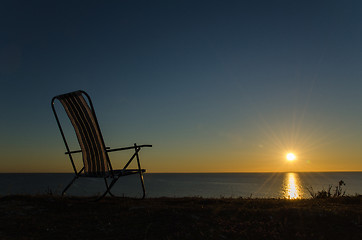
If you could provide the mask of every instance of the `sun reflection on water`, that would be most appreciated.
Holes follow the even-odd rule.
[[[287,173],[285,176],[283,187],[284,197],[288,199],[296,199],[300,198],[301,192],[300,187],[299,178],[298,174],[294,173]]]

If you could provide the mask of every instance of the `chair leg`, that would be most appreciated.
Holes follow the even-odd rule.
[[[114,178],[110,184],[109,185],[108,187],[108,183],[106,184],[107,190],[99,197],[94,201],[98,201],[105,197],[109,192],[110,194],[110,190],[117,181],[119,178]]]
[[[145,197],[145,188],[143,176],[141,167],[140,162],[139,156],[138,151],[139,153],[139,149],[136,144],[135,142],[134,145],[136,153],[136,157],[139,171],[139,174],[141,182],[143,193],[142,199],[146,198]]]
[[[78,177],[76,175],[72,180],[65,188],[62,193],[62,197],[68,189],[75,181]]]
[[[107,189],[109,189],[109,186],[106,178],[104,178],[105,184]],[[108,192],[112,197],[116,197],[115,196],[110,190]]]
[[[143,176],[142,171],[139,171],[139,174],[141,182],[143,193],[142,199],[146,198],[145,197],[145,188]]]
[[[111,189],[116,182],[121,178],[119,176],[118,178],[114,178],[110,184],[109,185],[105,177],[104,181],[105,180],[106,189],[107,188],[105,192],[99,197],[94,201],[98,201],[105,197],[108,193],[109,194],[113,197],[117,197],[112,193],[111,194]],[[139,174],[141,182],[143,193],[141,200],[145,198],[145,188],[143,176],[142,171],[139,171]]]

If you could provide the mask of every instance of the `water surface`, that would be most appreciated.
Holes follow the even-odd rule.
[[[311,188],[316,192],[324,189],[328,189],[329,185],[336,186],[341,179],[347,184],[344,188],[349,195],[362,194],[362,172],[328,172],[326,173],[148,173],[144,175],[147,194],[148,197],[191,197],[195,196],[206,197],[237,197],[272,198],[286,198],[290,199],[301,198],[310,198],[307,188]],[[0,174],[0,195],[17,194],[42,194],[47,193],[60,194],[63,189],[73,178],[73,174]],[[76,181],[67,193],[74,196],[88,196],[102,193],[104,189],[104,183],[103,179],[83,178]],[[122,178],[113,189],[114,194],[136,197],[141,195],[139,180],[139,176],[135,175]]]

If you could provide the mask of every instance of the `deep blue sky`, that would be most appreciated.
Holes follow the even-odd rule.
[[[339,170],[362,170],[362,78],[362,3],[357,1],[54,1],[3,1],[0,5],[0,35],[1,131],[0,146],[2,150],[0,171],[72,171],[64,153],[64,147],[50,108],[50,100],[55,95],[79,89],[87,91],[93,99],[106,143],[112,147],[130,145],[134,142],[154,144],[154,148],[144,152],[145,166],[152,172],[165,171],[285,171],[292,166],[285,166],[284,159],[285,151],[295,151],[300,161],[292,168],[308,171]]]

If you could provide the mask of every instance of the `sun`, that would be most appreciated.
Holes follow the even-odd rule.
[[[293,153],[288,153],[286,156],[287,160],[289,161],[293,161],[297,158],[296,157]]]

